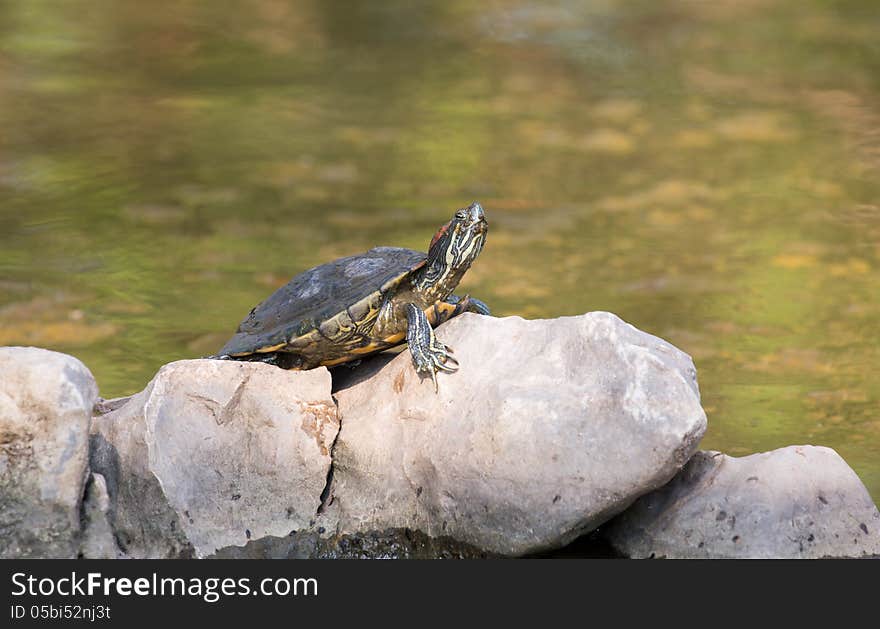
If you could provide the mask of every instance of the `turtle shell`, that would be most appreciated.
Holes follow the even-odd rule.
[[[332,262],[312,268],[298,275],[253,309],[239,325],[236,333],[220,351],[220,355],[238,357],[279,350],[318,329],[321,324],[334,319],[352,307],[377,294],[392,295],[400,284],[416,270],[424,266],[427,257],[425,253],[405,248],[379,247],[358,255],[338,259]]]

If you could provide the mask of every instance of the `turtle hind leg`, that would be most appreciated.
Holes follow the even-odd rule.
[[[436,339],[431,324],[423,311],[413,304],[407,304],[407,340],[416,372],[420,374],[426,373],[430,375],[434,384],[436,393],[438,389],[436,377],[437,371],[453,372],[457,370],[458,361],[451,354],[452,350]]]

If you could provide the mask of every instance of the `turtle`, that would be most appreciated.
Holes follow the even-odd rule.
[[[406,248],[377,247],[360,254],[341,258],[300,273],[250,311],[231,338],[214,358],[267,362],[286,369],[305,370],[323,365],[329,367],[350,363],[406,342],[417,374],[422,378],[429,374],[438,392],[436,373],[456,372],[459,363],[452,355],[452,350],[436,338],[433,328],[465,311],[489,316],[490,310],[485,303],[468,295],[459,298],[453,291],[484,247],[488,226],[482,206],[475,202],[458,212],[433,235],[427,253]]]

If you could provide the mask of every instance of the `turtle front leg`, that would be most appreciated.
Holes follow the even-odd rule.
[[[451,295],[443,301],[438,302],[426,311],[430,324],[435,327],[465,312],[471,312],[487,316],[490,315],[489,307],[479,299],[473,298],[467,295],[463,298],[455,295]]]
[[[413,363],[417,373],[429,373],[435,386],[435,392],[439,391],[436,378],[437,371],[455,372],[458,367],[449,364],[458,365],[457,361],[451,355],[452,350],[437,340],[428,318],[422,310],[413,304],[407,304],[407,341],[411,354]]]
[[[453,303],[455,303],[457,307],[454,316],[463,312],[471,312],[487,316],[491,315],[490,309],[486,303],[467,294],[464,298],[459,299],[457,296],[453,295],[446,301],[450,301],[454,298],[458,301]]]

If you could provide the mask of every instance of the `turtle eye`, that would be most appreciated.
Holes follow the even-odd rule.
[[[466,212],[463,210],[459,210],[461,211],[456,212],[455,217],[456,219],[460,220],[464,220],[466,217]]]

